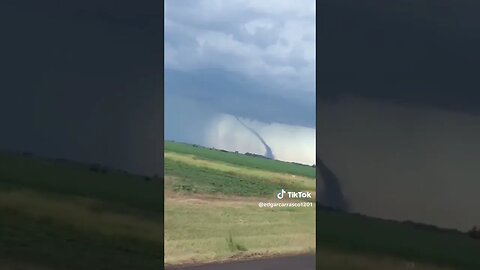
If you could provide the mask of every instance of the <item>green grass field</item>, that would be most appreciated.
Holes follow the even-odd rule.
[[[215,161],[221,161],[227,163],[249,168],[255,168],[264,171],[270,171],[301,176],[311,178],[315,178],[315,168],[308,166],[301,165],[285,162],[272,160],[253,157],[229,152],[213,151],[207,148],[201,147],[192,147],[192,145],[171,142],[169,141],[165,141],[165,152],[173,152],[183,154],[193,154],[200,158]]]
[[[309,191],[315,194],[315,169],[311,167],[214,150],[167,142],[165,152],[165,264],[183,264],[244,259],[248,258],[303,253],[313,253],[315,249],[315,208],[260,208],[257,203],[278,201],[274,195],[283,188],[292,191]]]
[[[317,237],[321,247],[349,253],[364,255],[368,257],[375,256],[384,256],[421,264],[428,264],[430,268],[434,266],[454,269],[480,269],[480,241],[469,238],[465,234],[440,232],[417,228],[400,222],[387,221],[355,215],[336,212],[317,211]],[[416,269],[420,269],[418,265]]]
[[[448,233],[417,228],[407,224],[318,209],[315,220],[315,208],[258,208],[258,202],[272,202],[278,189],[314,191],[315,179],[309,176],[315,168],[287,163],[289,169],[281,168],[286,163],[180,144],[169,143],[165,155],[165,180],[147,178],[115,171],[93,172],[88,165],[77,165],[40,158],[0,153],[0,269],[5,270],[161,269],[163,263],[172,264],[245,259],[258,257],[317,252],[317,269],[346,270],[391,269],[420,269],[427,270],[480,269],[480,241],[471,239],[461,233]],[[165,202],[165,217],[162,211]],[[316,248],[315,235],[319,242]]]
[[[0,269],[64,270],[101,269],[159,269],[163,264],[163,230],[162,223],[163,194],[162,181],[147,181],[142,177],[115,172],[98,173],[90,171],[88,166],[74,166],[44,159],[5,154],[0,156]]]

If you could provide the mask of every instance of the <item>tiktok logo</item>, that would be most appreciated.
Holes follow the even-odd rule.
[[[277,198],[279,199],[283,199],[284,198],[284,194],[287,192],[283,189],[282,188],[281,192],[277,193]]]

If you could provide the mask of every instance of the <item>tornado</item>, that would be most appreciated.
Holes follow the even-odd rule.
[[[321,176],[324,183],[324,190],[322,195],[323,203],[329,207],[337,210],[348,211],[349,207],[346,199],[343,193],[339,178],[335,174],[320,158],[317,154],[317,175]]]
[[[250,127],[244,123],[236,116],[235,117],[239,123],[252,133],[255,137],[257,137],[264,146],[265,148],[265,152],[264,156],[267,158],[272,159],[274,159],[274,156],[272,151],[271,148],[260,135],[260,134]]]

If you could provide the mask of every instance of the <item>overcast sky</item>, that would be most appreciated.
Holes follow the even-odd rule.
[[[314,164],[315,147],[315,0],[292,1],[230,1],[194,0],[180,1],[166,0],[165,8],[165,138],[244,152],[250,151],[263,154],[264,149],[260,142],[231,116],[237,116],[252,125],[271,147],[280,159]]]
[[[23,0],[19,1],[0,1],[0,32],[2,36],[0,44],[0,148],[32,152],[37,155],[102,164],[131,171],[150,175],[161,172],[162,142],[162,86],[161,81],[162,59],[162,2],[155,0],[143,0],[135,3],[127,0],[92,0],[59,2],[54,0]]]
[[[406,104],[417,104],[476,114],[480,114],[480,94],[479,90],[480,54],[478,50],[480,43],[480,1],[430,0],[411,1],[407,0],[389,1],[375,0],[367,1],[345,0],[326,0],[318,3],[318,24],[317,35],[321,41],[317,44],[318,55],[318,94],[324,98],[337,98],[343,95],[353,95],[359,97],[379,98]]]

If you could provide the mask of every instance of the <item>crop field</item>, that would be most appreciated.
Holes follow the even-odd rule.
[[[199,263],[245,259],[270,256],[310,253],[315,253],[315,167],[305,166],[205,148],[166,142],[165,155],[165,264],[170,265]],[[282,188],[291,191],[310,191],[314,197],[308,200],[312,203],[312,207],[284,208],[259,208],[259,202],[272,202],[279,201],[275,196]]]
[[[470,238],[465,234],[458,232],[446,232],[416,227],[410,224],[392,221],[383,220],[356,215],[322,210],[317,210],[317,236],[319,248],[326,250],[325,254],[318,253],[317,258],[317,265],[329,265],[329,269],[473,269],[480,269],[480,241]],[[349,263],[342,262],[339,258],[348,258]],[[381,265],[391,265],[391,268],[382,268]],[[338,266],[330,268],[331,264]]]
[[[163,190],[161,181],[113,171],[94,172],[86,165],[75,165],[39,158],[6,154],[0,156],[0,269],[10,270],[17,269],[45,270],[119,269],[159,269],[163,264],[163,228],[162,224]]]
[[[216,161],[220,161],[248,168],[254,168],[266,171],[270,171],[301,176],[311,178],[315,178],[315,169],[309,166],[296,164],[285,162],[254,157],[228,152],[217,151],[202,147],[192,147],[192,145],[171,142],[169,141],[165,141],[165,152],[173,152],[181,154],[193,154],[199,158]]]
[[[5,270],[161,269],[163,264],[172,265],[235,260],[317,252],[317,269],[345,270],[382,269],[458,270],[480,269],[480,241],[469,238],[465,234],[453,231],[447,232],[405,223],[377,219],[318,208],[315,220],[315,208],[259,208],[258,202],[276,202],[275,194],[282,188],[293,191],[309,191],[315,194],[314,168],[288,163],[289,169],[281,169],[284,163],[260,158],[179,144],[169,143],[165,153],[165,181],[158,178],[133,175],[121,171],[100,169],[85,165],[20,155],[0,154],[0,269]]]

